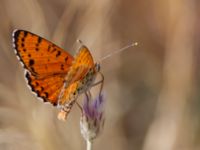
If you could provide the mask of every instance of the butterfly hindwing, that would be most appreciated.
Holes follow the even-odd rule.
[[[32,75],[28,72],[26,72],[25,76],[28,82],[28,84],[33,92],[36,93],[37,97],[38,97],[42,98],[44,102],[49,102],[55,106],[57,105],[58,101],[58,99],[59,95],[64,83],[64,76],[62,75],[50,76],[45,78],[39,79]]]
[[[73,59],[73,57],[67,52],[57,46],[49,41],[45,39],[30,32],[22,30],[15,30],[13,33],[13,41],[16,52],[16,54],[25,67],[31,74],[39,77],[43,77],[51,75],[60,74],[67,74],[68,71],[72,63]]]

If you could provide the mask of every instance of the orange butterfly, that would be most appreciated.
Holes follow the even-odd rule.
[[[89,90],[91,86],[96,85],[103,82],[103,74],[102,76],[102,80],[96,84],[94,84],[95,77],[100,70],[100,66],[98,63],[94,63],[92,56],[90,52],[86,46],[82,45],[79,50],[75,57],[71,56],[70,54],[54,44],[47,40],[39,36],[27,31],[21,30],[14,30],[13,33],[13,43],[15,50],[16,55],[24,67],[25,69],[25,77],[27,80],[27,82],[31,89],[37,96],[37,97],[42,98],[44,102],[49,102],[55,106],[61,107],[60,119],[65,119],[67,115],[70,111],[78,96],[79,95]]]

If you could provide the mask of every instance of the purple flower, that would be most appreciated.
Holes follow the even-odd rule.
[[[103,113],[104,97],[102,94],[99,94],[93,101],[90,96],[86,96],[84,100],[83,107],[82,116],[80,122],[81,133],[86,141],[91,141],[97,137],[97,136],[100,132],[103,127],[104,123],[104,115]]]

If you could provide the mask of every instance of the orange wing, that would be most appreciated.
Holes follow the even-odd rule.
[[[91,54],[89,50],[86,46],[82,45],[80,49],[79,50],[78,54],[76,55],[72,65],[70,68],[70,69],[66,77],[67,78],[65,78],[68,83],[72,83],[79,80],[83,79],[88,72],[89,70],[94,68],[94,62]]]
[[[49,41],[45,39],[30,32],[22,30],[17,30],[13,32],[13,41],[16,54],[24,66],[32,75],[37,76],[37,78],[40,78],[52,75],[61,74],[67,74],[67,73],[69,69],[72,64],[73,58],[70,54],[57,46]]]
[[[27,72],[26,73],[25,77],[27,78],[28,84],[33,92],[36,93],[37,97],[38,97],[42,98],[44,102],[49,102],[55,106],[57,106],[58,100],[58,98],[64,83],[64,76],[62,75],[57,75],[46,77],[47,78],[38,79],[34,76]]]
[[[49,102],[53,104],[53,105],[57,105],[58,100],[58,96],[61,90],[65,79],[64,78],[68,72],[73,60],[74,60],[72,56],[67,52],[47,40],[27,31],[21,30],[17,30],[13,32],[13,41],[16,54],[23,65],[27,71],[25,76],[28,81],[28,85],[30,86],[32,91],[37,94],[38,97],[42,98],[45,102]]]
[[[86,87],[88,83],[86,82],[89,82],[84,80],[87,80],[86,75],[90,75],[93,76],[94,70],[94,62],[91,54],[87,47],[83,46],[79,49],[79,51],[77,55],[76,55],[73,63],[65,79],[67,83],[62,96],[59,101],[60,106],[61,105],[64,105],[71,101],[77,100],[76,99],[79,93],[87,89]],[[91,75],[90,73],[91,71]]]

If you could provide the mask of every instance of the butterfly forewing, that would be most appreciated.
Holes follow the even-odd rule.
[[[78,80],[82,80],[89,70],[94,68],[94,62],[91,54],[87,47],[83,46],[80,47],[82,48],[80,48],[78,53],[75,57],[75,59],[72,66],[71,67],[68,74],[67,73],[66,80],[72,83]]]
[[[67,74],[68,71],[72,63],[73,59],[73,57],[67,52],[57,46],[49,41],[34,34],[30,32],[22,30],[17,30],[13,32],[13,41],[17,56],[19,57],[21,62],[23,63],[25,68],[33,75],[37,76],[38,78],[57,74]]]
[[[13,33],[13,42],[16,54],[27,71],[25,76],[31,89],[36,95],[44,100],[44,102],[49,102],[53,104],[53,105],[57,105],[58,100],[58,96],[63,85],[64,79],[69,69],[72,64],[73,58],[69,53],[63,50],[54,44],[45,39],[30,32],[22,30],[15,30]]]

